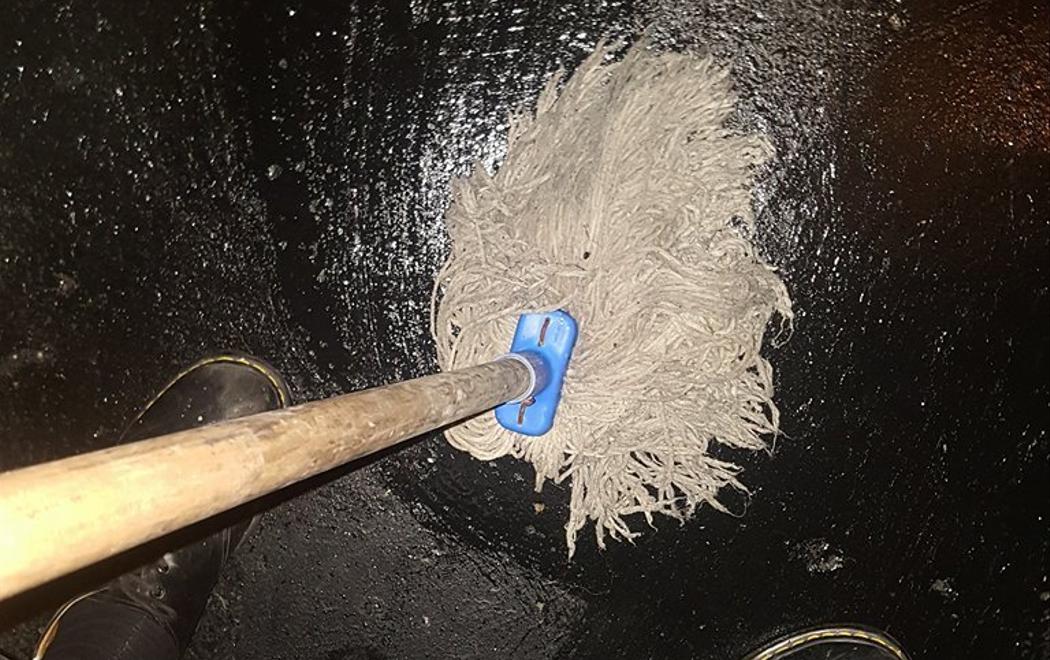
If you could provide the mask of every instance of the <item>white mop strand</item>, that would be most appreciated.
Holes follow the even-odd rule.
[[[518,116],[511,124],[507,157],[493,176],[480,167],[469,177],[456,182],[447,220],[453,251],[436,280],[432,328],[442,369],[452,369],[491,360],[508,349],[519,314],[565,309],[578,319],[580,331],[553,431],[535,439],[500,428],[492,415],[483,415],[447,430],[449,442],[484,461],[511,454],[535,465],[537,491],[546,479],[571,481],[571,512],[566,528],[570,556],[574,552],[577,533],[588,519],[596,521],[597,540],[635,537],[624,516],[641,512],[652,525],[654,511],[682,520],[704,502],[724,511],[716,496],[724,485],[743,490],[737,466],[709,455],[710,442],[751,450],[762,449],[778,427],[770,364],[760,355],[765,328],[775,313],[787,324],[793,315],[786,287],[744,236],[753,219],[749,189],[755,169],[773,154],[762,135],[742,135],[725,126],[736,100],[727,72],[708,57],[654,52],[640,42],[620,62],[603,64],[609,49],[600,46],[558,90],[562,75],[554,75],[539,97],[534,115]]]

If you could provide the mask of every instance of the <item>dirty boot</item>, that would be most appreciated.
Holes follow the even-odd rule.
[[[174,660],[183,655],[226,560],[247,535],[255,523],[255,519],[236,523],[202,540],[165,553],[152,562],[123,575],[95,591],[80,596],[58,609],[40,641],[33,660]],[[288,389],[276,371],[258,359],[236,355],[225,355],[201,360],[178,375],[145,408],[124,433],[121,442],[130,442],[220,421],[283,407],[289,404]]]

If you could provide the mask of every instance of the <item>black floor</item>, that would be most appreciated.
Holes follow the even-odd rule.
[[[211,350],[232,347],[264,356],[288,374],[301,400],[426,373],[435,367],[425,325],[430,284],[446,248],[441,221],[449,179],[477,159],[498,163],[507,112],[530,101],[553,68],[574,66],[603,34],[630,35],[650,21],[663,42],[708,48],[732,64],[743,98],[739,122],[769,132],[780,155],[760,185],[758,241],[788,281],[799,315],[792,341],[773,350],[785,431],[773,456],[742,457],[753,496],[740,519],[705,510],[684,527],[665,520],[636,543],[597,552],[587,538],[571,564],[563,556],[564,490],[532,494],[530,471],[512,460],[479,464],[432,438],[340,475],[269,513],[259,534],[228,570],[191,651],[192,658],[336,660],[346,658],[733,658],[778,633],[820,622],[856,622],[889,630],[919,658],[1050,658],[1050,356],[1050,10],[1042,2],[576,2],[247,3],[83,2],[63,5],[11,0],[0,13],[0,469],[106,446],[137,407],[179,366]],[[22,658],[57,593],[1,609],[0,650]]]

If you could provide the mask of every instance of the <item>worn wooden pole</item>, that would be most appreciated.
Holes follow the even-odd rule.
[[[425,432],[468,417],[524,395],[530,386],[530,371],[518,360],[498,360],[486,364],[205,426],[0,474],[0,600],[8,597],[254,499]]]

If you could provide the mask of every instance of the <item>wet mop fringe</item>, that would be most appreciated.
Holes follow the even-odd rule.
[[[571,482],[571,509],[565,532],[570,555],[575,551],[577,533],[593,519],[599,546],[605,548],[605,536],[630,540],[636,536],[626,518],[640,512],[651,525],[656,512],[683,520],[705,503],[725,512],[717,496],[724,486],[744,491],[737,465],[711,455],[712,443],[758,451],[779,429],[771,366],[761,355],[763,333],[774,314],[790,325],[793,311],[785,286],[747,239],[753,219],[750,191],[754,170],[773,155],[763,136],[742,134],[725,126],[736,100],[727,71],[708,57],[652,51],[645,42],[634,45],[619,62],[607,63],[612,48],[602,44],[561,87],[563,76],[557,73],[541,92],[534,113],[513,118],[506,159],[493,175],[480,168],[456,183],[446,221],[453,249],[435,284],[431,326],[443,370],[492,360],[508,349],[519,314],[565,308],[579,320],[580,333],[553,431],[536,439],[500,428],[492,415],[483,415],[447,430],[449,443],[484,461],[510,455],[532,462],[538,491],[546,480]]]

